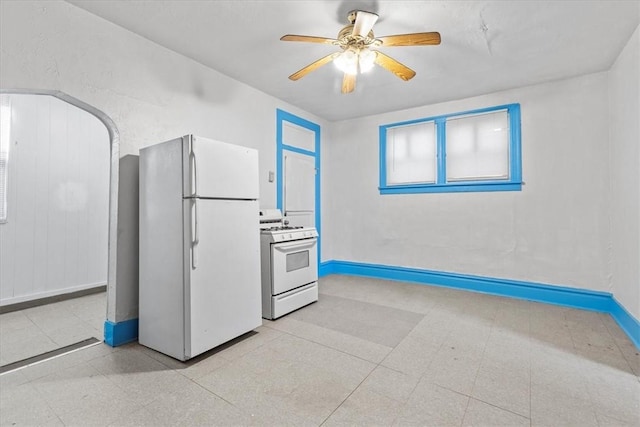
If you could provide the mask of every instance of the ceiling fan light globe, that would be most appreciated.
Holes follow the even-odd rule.
[[[372,68],[373,70],[374,63],[365,63],[361,62],[360,65],[360,72],[363,73],[369,72]]]
[[[341,53],[334,61],[334,63],[338,69],[348,74],[357,74],[358,64],[358,54],[349,49]]]
[[[359,67],[361,72],[367,72],[371,70],[374,66],[376,57],[376,53],[367,49],[364,49],[359,54]]]

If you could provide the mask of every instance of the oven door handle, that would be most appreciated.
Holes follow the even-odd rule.
[[[314,239],[306,239],[301,241],[297,241],[284,243],[274,244],[273,248],[281,252],[290,252],[298,249],[309,248],[314,247],[317,243],[317,239],[313,238]]]

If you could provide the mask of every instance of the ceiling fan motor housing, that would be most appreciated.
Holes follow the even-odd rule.
[[[375,38],[373,31],[369,32],[366,37],[362,37],[358,35],[353,35],[353,30],[354,24],[346,25],[338,34],[336,44],[342,47],[343,49],[347,49],[348,47],[361,48],[368,47],[375,44],[376,39]]]

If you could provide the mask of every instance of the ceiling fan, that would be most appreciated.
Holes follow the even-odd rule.
[[[349,24],[340,31],[336,39],[312,36],[296,35],[285,35],[279,40],[328,44],[340,47],[343,51],[330,54],[310,64],[288,77],[292,80],[298,80],[307,74],[332,61],[344,74],[341,93],[351,93],[355,88],[356,76],[358,72],[367,72],[376,64],[386,69],[406,82],[415,76],[415,71],[383,53],[371,48],[378,47],[440,45],[441,38],[439,32],[428,32],[394,35],[375,38],[372,28],[378,19],[378,14],[359,10],[355,10],[348,13]]]

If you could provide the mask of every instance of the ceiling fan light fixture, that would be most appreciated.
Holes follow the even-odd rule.
[[[335,58],[334,63],[337,68],[343,72],[352,75],[356,75],[358,70],[358,53],[351,49],[345,49],[339,56]]]
[[[290,80],[296,81],[313,71],[330,62],[334,62],[336,68],[344,73],[341,93],[350,93],[355,90],[356,74],[361,73],[366,73],[377,65],[392,73],[404,81],[408,81],[416,75],[415,71],[375,48],[379,47],[439,45],[441,41],[440,34],[436,32],[424,32],[400,34],[378,37],[374,36],[373,27],[379,16],[375,13],[359,10],[354,10],[348,13],[349,24],[340,30],[337,37],[333,39],[324,37],[287,34],[281,37],[282,41],[306,42],[332,45],[340,48],[343,50],[325,56],[306,66],[289,76]]]
[[[360,72],[367,72],[371,70],[374,66],[376,58],[376,52],[366,49],[364,49],[359,52],[359,64]]]

